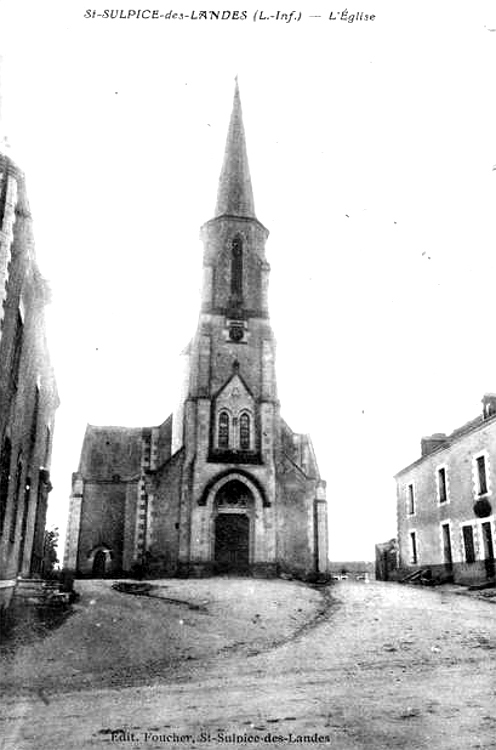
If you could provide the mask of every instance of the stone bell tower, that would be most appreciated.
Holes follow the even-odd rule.
[[[265,574],[277,568],[285,541],[280,539],[283,486],[278,486],[278,474],[283,468],[283,439],[274,365],[275,343],[268,312],[268,280],[270,268],[264,251],[269,232],[256,217],[237,81],[214,217],[201,228],[201,238],[204,245],[202,305],[196,334],[187,352],[188,361],[181,440],[185,450],[181,505],[179,562],[187,568],[244,569]],[[309,545],[315,545],[313,504],[310,513]],[[295,446],[294,437],[291,432],[291,451]]]
[[[196,333],[185,351],[185,373],[177,410],[159,426],[134,429],[87,426],[79,470],[74,476],[66,558],[79,573],[95,572],[96,555],[105,555],[104,575],[130,570],[136,564],[144,565],[151,575],[202,575],[214,573],[231,573],[267,576],[286,572],[305,578],[327,572],[327,509],[325,492],[309,436],[294,433],[280,416],[275,373],[275,342],[269,319],[267,292],[270,269],[264,251],[269,232],[256,217],[246,147],[239,90],[236,86],[214,217],[200,229],[204,247],[202,303]]]

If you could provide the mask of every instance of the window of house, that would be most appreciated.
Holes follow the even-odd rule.
[[[44,461],[44,466],[47,467],[49,462],[50,451],[51,445],[51,431],[49,426],[46,426],[45,437]]]
[[[10,528],[9,539],[11,543],[15,542],[16,537],[15,537],[19,504],[21,489],[22,463],[19,459],[17,465],[16,481],[15,494],[14,492],[12,512],[10,523]]]
[[[447,502],[448,497],[447,496],[447,487],[446,468],[442,467],[438,469],[438,484],[439,502],[443,503]]]
[[[30,435],[30,448],[31,456],[35,448],[37,436],[38,426],[39,411],[40,401],[40,390],[38,386],[36,386],[34,396],[34,401],[33,412]]]
[[[417,543],[416,532],[412,531],[410,534],[410,541],[411,563],[416,565],[418,561]]]
[[[413,484],[409,484],[407,488],[407,509],[408,515],[415,515],[415,499],[414,488]]]
[[[251,437],[250,418],[248,413],[243,413],[239,420],[239,428],[240,450],[250,450]]]
[[[28,516],[30,504],[31,488],[31,479],[29,476],[26,480],[24,491],[24,497],[22,515],[22,519],[20,537],[19,562],[22,567],[25,542]]]
[[[229,416],[227,412],[223,411],[219,414],[218,423],[218,448],[229,448]]]
[[[0,228],[2,227],[5,210],[7,189],[7,180],[5,175],[5,180],[2,180],[2,175],[0,175]]]
[[[487,484],[486,465],[485,456],[479,456],[476,460],[477,473],[478,487],[478,495],[487,494]]]
[[[10,372],[11,374],[11,383],[12,387],[17,388],[19,376],[23,339],[23,331],[24,327],[22,318],[20,312],[17,313],[17,318],[12,351],[11,368]]]
[[[465,551],[465,559],[467,563],[471,563],[475,562],[475,552],[474,537],[473,528],[470,524],[462,527],[462,531]]]
[[[443,559],[445,564],[452,567],[452,557],[451,534],[449,522],[441,525],[442,532],[443,554]]]
[[[0,536],[3,531],[8,499],[10,479],[11,450],[11,442],[9,438],[5,438],[2,448],[0,459]]]
[[[48,460],[50,457],[50,450],[51,446],[52,434],[49,426],[45,427],[45,451],[43,455],[43,466],[48,466]]]

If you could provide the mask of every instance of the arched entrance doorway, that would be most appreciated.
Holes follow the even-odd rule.
[[[106,570],[106,555],[103,550],[99,550],[95,553],[94,557],[92,569],[92,576],[95,578],[104,578]]]
[[[254,500],[252,492],[243,482],[234,479],[223,484],[216,494],[214,504],[215,513],[214,532],[215,536],[214,549],[214,558],[216,571],[220,573],[227,573],[246,574],[249,570],[251,555],[250,551],[252,518],[254,507]]]

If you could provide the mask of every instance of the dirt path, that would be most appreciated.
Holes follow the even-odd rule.
[[[56,692],[86,688],[143,684],[189,674],[203,663],[231,653],[253,655],[285,642],[320,616],[325,604],[321,592],[296,582],[227,578],[197,580],[170,580],[154,582],[150,596],[135,596],[114,591],[111,581],[93,580],[78,582],[80,597],[72,615],[45,639],[39,639],[12,652],[5,650],[0,661],[0,692],[6,694],[43,691],[45,695]]]
[[[325,620],[283,644],[253,656],[246,653],[223,651],[215,662],[200,663],[188,674],[156,685],[55,694],[46,698],[20,697],[8,699],[1,713],[5,750],[73,748],[123,745],[134,748],[255,747],[326,747],[334,750],[402,748],[440,750],[468,750],[472,748],[496,749],[496,608],[492,604],[431,590],[384,584],[349,583],[338,584],[331,592],[337,601]]]

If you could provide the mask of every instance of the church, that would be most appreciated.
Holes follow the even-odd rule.
[[[239,90],[236,85],[214,217],[202,226],[203,258],[202,298],[197,331],[185,351],[184,380],[176,411],[158,426],[138,428],[87,426],[78,471],[73,473],[64,566],[78,575],[99,577],[131,574],[137,570],[151,576],[199,576],[230,573],[263,577],[288,574],[311,580],[328,572],[328,543],[326,485],[320,476],[310,436],[293,432],[280,415],[275,368],[275,342],[269,316],[268,301],[269,266],[264,249],[269,232],[256,217],[246,146]]]

